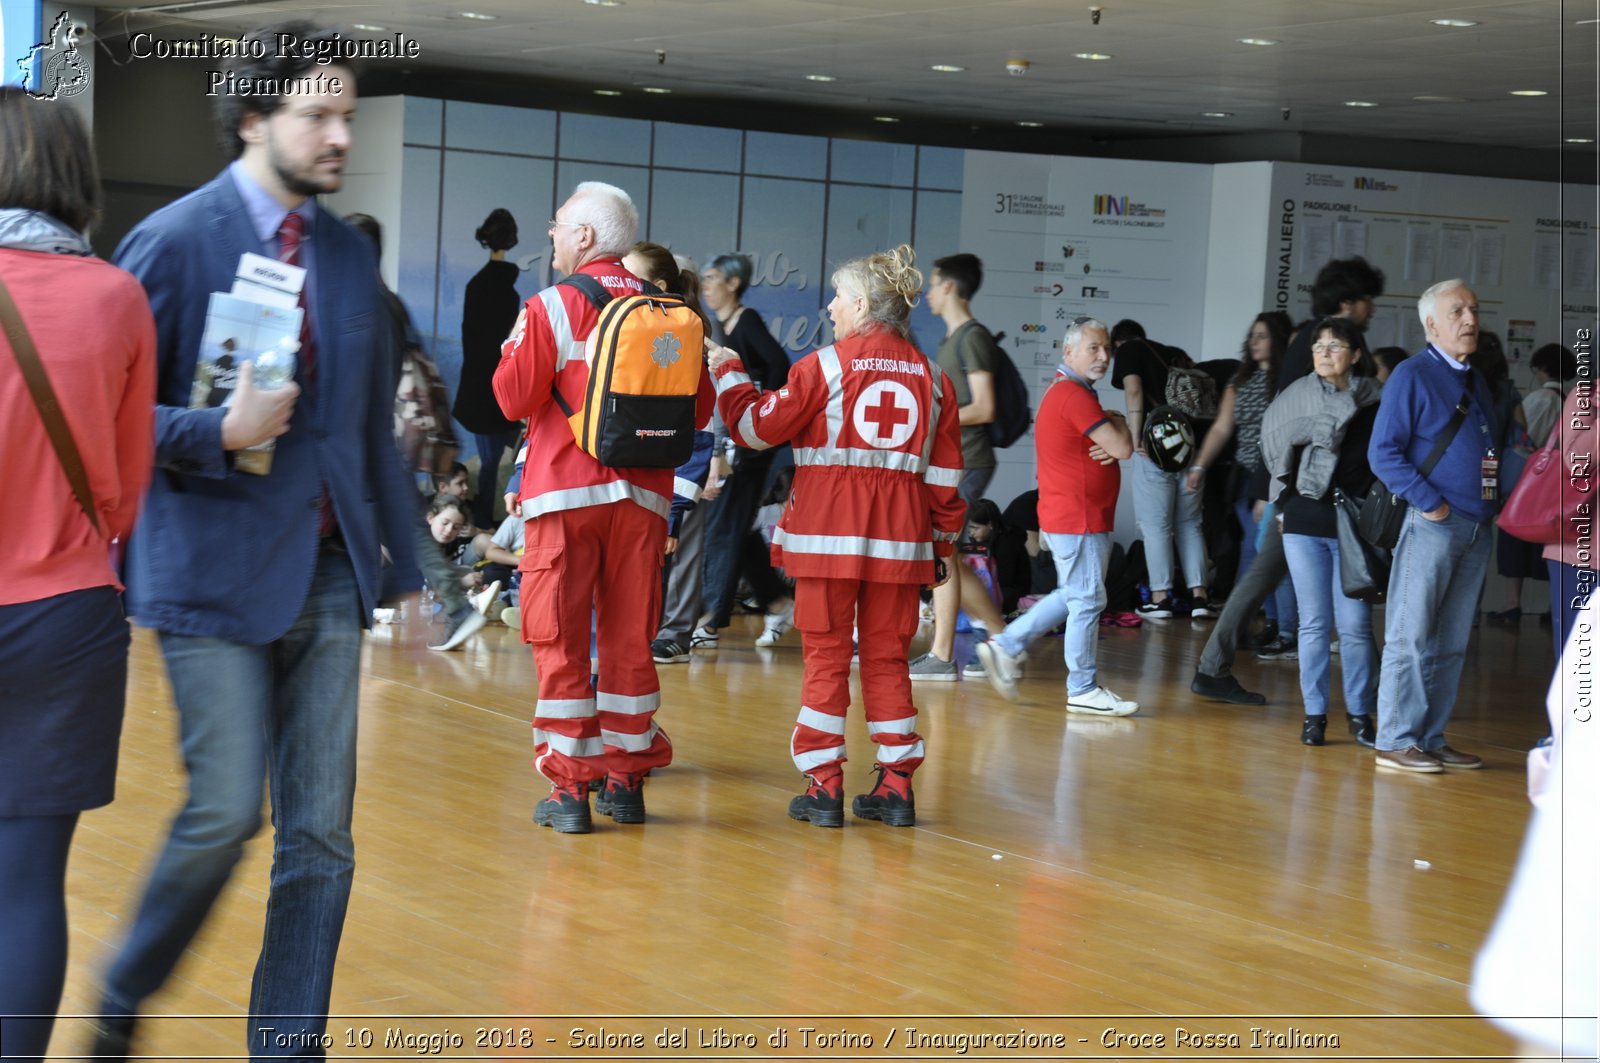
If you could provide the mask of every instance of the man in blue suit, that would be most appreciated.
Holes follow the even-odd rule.
[[[417,586],[410,529],[416,502],[392,438],[394,374],[389,326],[370,245],[315,198],[340,187],[356,99],[353,72],[345,65],[316,66],[300,47],[280,51],[285,33],[304,43],[324,35],[305,22],[258,30],[265,57],[233,60],[229,70],[256,92],[218,97],[217,117],[233,163],[206,186],[149,216],[128,235],[114,258],[146,287],[158,329],[157,470],[142,520],[129,543],[128,610],[142,624],[156,629],[177,704],[191,791],[158,858],[129,936],[106,974],[95,1055],[123,1058],[141,1002],[162,985],[201,926],[259,824],[263,782],[269,786],[276,837],[264,936],[250,995],[249,1056],[320,1059],[333,971],[353,874],[352,814],[361,631],[382,593],[381,547],[392,557],[390,592]],[[211,292],[228,292],[245,251],[306,268],[301,304],[307,315],[293,383],[268,390],[243,366],[229,406],[189,408]],[[275,440],[268,474],[256,476],[235,464],[240,450]]]

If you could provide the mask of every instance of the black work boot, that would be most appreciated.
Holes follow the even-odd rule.
[[[646,816],[644,800],[642,791],[643,775],[609,773],[596,797],[594,808],[597,813],[610,816],[614,822],[621,824],[635,824],[645,822]]]
[[[540,801],[535,807],[533,818],[536,825],[552,827],[558,833],[589,833],[593,831],[587,783],[578,783],[571,786],[555,786],[548,797]]]
[[[890,826],[905,827],[915,825],[915,806],[910,774],[879,764],[876,769],[879,778],[869,793],[855,797],[852,802],[852,812],[858,818],[880,821]]]
[[[810,775],[810,784],[805,792],[792,800],[789,807],[789,816],[794,819],[810,822],[813,826],[826,827],[843,827],[842,774],[836,774],[822,780]]]

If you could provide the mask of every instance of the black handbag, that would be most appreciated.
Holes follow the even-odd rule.
[[[1409,504],[1391,492],[1380,478],[1374,484],[1366,498],[1360,505],[1357,526],[1360,535],[1368,544],[1391,551],[1397,546]],[[1427,458],[1418,471],[1424,479],[1437,464],[1462,424],[1470,407],[1470,396],[1463,395],[1444,431],[1435,443]]]
[[[1391,569],[1391,555],[1389,550],[1369,543],[1358,530],[1359,515],[1364,511],[1362,505],[1336,488],[1333,496],[1338,540],[1341,590],[1347,597],[1370,604],[1382,604],[1386,597]]]

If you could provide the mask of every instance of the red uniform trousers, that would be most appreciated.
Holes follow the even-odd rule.
[[[660,686],[649,646],[659,622],[665,521],[630,500],[549,513],[526,522],[521,587],[522,637],[531,644],[540,684],[533,722],[536,769],[557,785],[571,785],[614,773],[637,773],[672,762],[671,742],[652,720],[660,701]],[[590,635],[592,614],[597,620],[599,687],[591,685]]]
[[[921,764],[925,755],[923,739],[916,731],[917,716],[908,668],[910,642],[918,626],[919,587],[911,584],[800,576],[795,583],[795,625],[803,634],[804,671],[801,708],[791,742],[793,758],[799,770],[820,780],[841,773],[845,759],[845,718],[851,699],[849,686],[853,627],[858,631],[860,678],[869,735],[877,746],[877,761],[909,774]]]

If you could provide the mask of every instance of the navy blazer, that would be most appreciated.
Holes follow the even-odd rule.
[[[124,238],[112,261],[138,278],[148,294],[157,329],[156,469],[140,522],[129,541],[126,580],[129,612],[140,624],[168,632],[260,645],[283,637],[300,614],[308,596],[319,550],[319,504],[326,484],[360,589],[361,613],[350,621],[366,625],[383,592],[418,587],[411,525],[419,519],[416,488],[405,474],[393,437],[395,379],[392,332],[370,243],[324,208],[315,217],[317,288],[313,293],[318,386],[300,394],[287,433],[278,438],[269,475],[238,473],[221,444],[222,409],[188,408],[210,293],[231,290],[241,252],[263,250],[233,179],[226,169],[208,184],[149,216]],[[395,567],[384,584],[380,547],[387,547]]]

